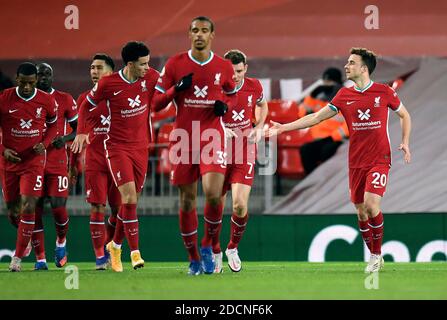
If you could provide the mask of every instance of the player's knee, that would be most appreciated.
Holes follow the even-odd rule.
[[[245,215],[247,211],[247,205],[244,200],[237,197],[233,199],[233,212],[240,217],[246,216]]]
[[[126,191],[128,192],[123,192],[121,195],[121,200],[123,204],[136,204],[137,202],[137,194],[134,192]]]
[[[365,211],[368,217],[371,217],[378,209],[379,211],[378,205],[373,201],[365,201]]]
[[[206,200],[207,204],[211,205],[212,206],[216,206],[220,204],[221,202],[221,198],[220,196],[208,195],[207,197],[206,195]]]
[[[35,213],[36,204],[36,200],[35,200],[31,198],[25,198],[22,205],[22,210],[23,214],[31,214]]]
[[[105,206],[100,204],[92,204],[91,207],[92,213],[104,213],[105,211]]]

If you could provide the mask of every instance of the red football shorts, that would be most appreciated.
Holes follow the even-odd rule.
[[[351,200],[354,204],[359,204],[364,202],[364,193],[367,192],[373,193],[383,197],[384,193],[385,193],[388,180],[389,166],[387,165],[379,165],[374,167],[364,168],[349,168],[349,184],[350,188]]]
[[[42,196],[48,196],[66,198],[68,197],[69,186],[68,177],[67,175],[45,174],[44,177],[44,186]]]
[[[219,151],[215,156],[205,160],[203,159],[199,159],[198,153],[194,155],[194,160],[192,157],[192,153],[189,153],[189,157],[183,161],[177,164],[172,164],[172,167],[170,179],[173,185],[180,185],[191,184],[197,181],[200,177],[209,172],[213,172],[225,174],[226,170],[226,161],[225,159],[226,155],[222,152]]]
[[[223,195],[229,190],[231,190],[231,185],[235,183],[245,184],[251,187],[253,183],[254,178],[254,174],[255,168],[254,170],[255,163],[246,163],[242,164],[227,164],[227,170],[225,174],[225,180],[223,190]]]
[[[134,150],[130,151],[126,150],[119,150],[108,148],[106,151],[107,162],[115,184],[118,187],[129,182],[134,181],[135,183],[137,193],[141,191],[144,185],[146,175],[148,166],[148,149],[146,148],[138,150]]]
[[[86,201],[91,204],[99,204],[106,205],[108,199],[108,201],[110,206],[115,207],[119,206],[121,203],[121,196],[119,191],[117,188],[109,171],[104,171],[102,170],[94,171],[89,170],[85,172],[85,181],[86,197]]]
[[[15,171],[7,171],[3,168],[2,179],[2,185],[5,202],[11,202],[15,200],[20,197],[20,195],[39,197],[41,197],[42,192],[43,188],[43,177],[44,167],[28,167],[21,170]]]

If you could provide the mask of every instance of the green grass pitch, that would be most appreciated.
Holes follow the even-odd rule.
[[[147,262],[143,269],[132,270],[129,262],[123,262],[125,269],[123,273],[115,273],[110,270],[104,271],[94,271],[94,263],[80,263],[70,262],[67,266],[76,266],[79,271],[79,289],[66,289],[65,283],[73,285],[73,278],[67,279],[73,273],[65,273],[63,269],[57,269],[53,264],[49,264],[50,271],[32,271],[33,263],[23,263],[21,273],[11,273],[7,271],[8,263],[0,263],[0,300],[9,299],[139,299],[178,300],[187,299],[214,300],[229,300],[284,299],[288,300],[309,299],[447,299],[447,262],[419,263],[385,263],[385,270],[378,275],[378,289],[365,289],[366,276],[363,272],[366,263],[352,262],[328,262],[324,263],[284,262],[244,262],[242,272],[232,273],[225,264],[223,274],[192,276],[186,274],[187,263],[165,263]],[[367,282],[374,287],[373,279]]]

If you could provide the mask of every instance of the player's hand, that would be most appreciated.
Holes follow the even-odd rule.
[[[78,171],[76,167],[70,166],[68,172],[68,179],[71,186],[75,186],[77,181]]]
[[[214,104],[214,114],[217,116],[221,116],[225,115],[228,110],[228,108],[227,104],[219,100],[216,100]]]
[[[259,128],[255,127],[249,134],[247,138],[248,142],[248,143],[253,144],[258,143],[261,139],[263,134],[263,130]]]
[[[179,81],[175,86],[175,91],[178,92],[183,91],[191,87],[192,83],[192,81],[193,73],[190,73],[179,80]]]
[[[272,137],[281,134],[283,131],[283,125],[279,123],[272,121],[269,122],[273,125],[269,128],[266,128],[265,131],[265,136],[268,137]]]
[[[90,145],[89,136],[88,134],[77,134],[75,138],[72,143],[70,148],[73,153],[79,153],[82,151],[84,144],[85,143]]]
[[[11,149],[5,148],[3,155],[5,159],[6,160],[10,162],[15,163],[21,162],[21,158],[19,157],[17,152]]]
[[[228,139],[236,138],[238,137],[236,133],[232,130],[228,128],[225,128],[225,138]]]
[[[404,153],[404,159],[405,163],[409,164],[411,161],[411,155],[409,147],[407,144],[400,144],[399,148],[398,149],[403,151]]]
[[[44,154],[44,153],[46,149],[44,144],[43,143],[40,143],[36,144],[33,148],[34,152],[35,152],[40,155]]]
[[[63,137],[64,136],[57,136],[52,142],[51,144],[57,149],[60,149],[64,147],[65,145],[65,141]]]

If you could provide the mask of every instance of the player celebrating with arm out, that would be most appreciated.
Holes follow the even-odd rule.
[[[44,202],[47,198],[50,203],[55,222],[56,231],[57,235],[55,253],[55,263],[58,268],[63,267],[67,262],[66,239],[68,228],[69,219],[66,205],[68,194],[68,158],[65,142],[73,140],[76,134],[77,122],[77,105],[73,98],[70,94],[57,90],[52,87],[53,81],[53,69],[48,63],[42,63],[37,65],[37,88],[51,95],[55,101],[58,109],[58,120],[59,135],[52,141],[47,150],[47,156],[43,180],[43,186],[42,197],[37,201],[35,216],[35,230],[33,231],[32,242],[36,256],[35,270],[48,270],[45,255],[44,233],[42,217],[44,209]],[[72,133],[65,135],[67,122],[72,129]]]
[[[180,208],[179,217],[181,234],[190,259],[189,274],[196,275],[203,273],[212,274],[214,270],[214,261],[212,253],[212,239],[216,234],[221,221],[222,204],[221,196],[226,166],[226,159],[224,128],[221,117],[226,113],[228,107],[223,101],[227,96],[235,93],[234,73],[230,62],[218,56],[211,51],[211,44],[215,35],[213,22],[207,17],[200,16],[193,19],[189,28],[189,37],[191,41],[191,50],[172,57],[167,61],[157,85],[154,100],[155,112],[165,107],[173,100],[177,110],[175,135],[181,140],[177,142],[171,141],[170,159],[174,160],[171,176],[171,182],[179,187],[180,195]],[[198,218],[196,208],[198,178],[202,176],[202,184],[206,200],[204,213],[205,225],[205,233],[201,243],[201,249],[199,255],[197,239]]]
[[[90,91],[89,89],[78,97],[78,105],[82,106],[79,111],[78,141],[82,135],[88,135],[88,142],[85,155],[85,182],[86,198],[87,202],[91,204],[90,223],[91,238],[96,259],[96,270],[106,270],[108,263],[109,255],[104,246],[113,239],[115,230],[117,215],[121,202],[121,197],[117,188],[114,183],[107,164],[104,146],[104,140],[107,136],[110,124],[110,117],[108,108],[105,100],[101,101],[96,108],[86,108],[89,104],[82,104]],[[115,66],[113,61],[107,54],[96,54],[93,58],[90,68],[90,74],[93,84],[96,85],[101,78],[112,74]],[[76,165],[77,157],[80,153],[73,153],[70,160],[71,166],[70,172],[73,178],[77,176]],[[104,219],[107,200],[111,209],[111,214],[105,227]]]
[[[267,131],[267,136],[277,135],[286,131],[308,128],[334,116],[339,112],[342,113],[348,125],[350,135],[349,158],[349,185],[352,201],[356,208],[358,216],[358,224],[363,238],[371,253],[370,260],[364,272],[378,272],[383,266],[383,259],[381,255],[381,249],[384,224],[380,204],[386,189],[389,170],[391,166],[391,152],[388,131],[388,116],[390,108],[401,118],[402,138],[399,149],[403,151],[405,163],[410,163],[411,157],[409,145],[411,126],[411,119],[407,110],[401,102],[393,89],[386,85],[373,82],[370,77],[376,66],[376,54],[364,48],[352,48],[345,69],[347,79],[351,80],[356,84],[349,88],[342,88],[328,105],[316,113],[304,117],[291,123],[283,124],[272,122],[273,126]]]
[[[33,63],[25,62],[18,67],[17,74],[17,87],[5,90],[0,96],[0,126],[2,130],[2,140],[0,146],[0,151],[4,158],[2,181],[4,199],[7,205],[9,218],[18,228],[17,235],[16,250],[9,267],[9,271],[21,271],[21,262],[26,248],[31,239],[35,224],[35,215],[36,203],[42,192],[46,150],[58,133],[57,122],[57,105],[51,96],[36,88],[37,78],[37,68]]]
[[[150,137],[150,107],[155,85],[159,76],[157,71],[149,67],[150,53],[149,49],[144,43],[132,41],[124,46],[121,53],[125,67],[114,74],[100,79],[80,107],[91,109],[99,106],[102,101],[106,101],[110,115],[110,128],[104,141],[105,152],[108,166],[114,181],[121,195],[121,204],[113,240],[106,245],[110,253],[112,270],[119,272],[123,271],[121,259],[121,248],[122,240],[126,237],[131,253],[132,268],[137,269],[143,267],[144,263],[139,250],[139,231],[137,215],[137,202],[145,181],[148,163],[148,149]],[[83,134],[76,138],[72,145],[72,151],[76,153],[80,152],[84,143],[89,135]]]
[[[223,118],[227,134],[230,139],[226,149],[228,158],[222,200],[224,205],[227,191],[231,189],[233,213],[231,217],[231,224],[230,241],[225,252],[228,260],[228,265],[233,272],[239,272],[242,267],[238,252],[238,245],[248,222],[248,200],[254,178],[254,169],[256,157],[256,143],[259,141],[268,111],[268,106],[264,96],[261,84],[257,79],[245,77],[248,68],[246,55],[238,50],[230,50],[223,57],[231,62],[234,70],[234,77],[237,88],[237,102]],[[222,273],[222,254],[219,241],[220,225],[217,234],[213,239],[213,253],[215,261],[215,273]],[[252,127],[253,106],[256,126]]]

